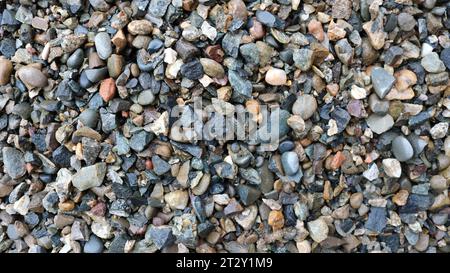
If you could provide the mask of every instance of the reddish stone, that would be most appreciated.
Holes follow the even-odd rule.
[[[104,216],[106,212],[106,207],[105,203],[101,202],[99,202],[93,207],[92,207],[90,211],[95,215],[98,216]]]
[[[105,102],[109,102],[115,95],[116,91],[116,87],[115,82],[113,78],[110,78],[103,80],[100,86],[100,92],[99,90],[100,95],[103,99]]]
[[[149,159],[148,158],[145,162],[146,169],[148,170],[152,170],[153,168],[153,164],[151,160]]]
[[[340,151],[338,151],[333,158],[330,166],[333,170],[337,170],[342,165],[346,158],[345,158],[344,154]]]
[[[217,62],[221,63],[223,60],[224,56],[224,52],[222,49],[220,45],[214,45],[212,46],[208,46],[205,51],[206,55]]]

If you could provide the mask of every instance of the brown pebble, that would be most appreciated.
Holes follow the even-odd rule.
[[[13,69],[13,66],[11,61],[2,57],[0,59],[0,85],[4,85],[8,83],[9,83],[11,74]]]

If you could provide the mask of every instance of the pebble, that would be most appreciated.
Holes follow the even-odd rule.
[[[183,77],[185,77],[191,80],[197,80],[202,78],[204,74],[203,67],[202,65],[198,59],[195,59],[191,61],[182,65],[180,71]]]
[[[303,48],[302,49],[294,50],[293,57],[294,63],[295,61],[295,66],[301,70],[302,71],[309,71],[313,63],[313,51],[309,49]]]
[[[108,33],[104,32],[99,32],[95,37],[95,45],[98,56],[103,60],[107,60],[112,53],[112,46],[111,39]]]
[[[158,249],[161,249],[169,246],[175,243],[176,238],[173,234],[172,228],[169,226],[151,226],[147,231],[145,237],[152,241]]]
[[[367,93],[365,89],[360,87],[356,85],[352,85],[350,93],[352,98],[354,99],[358,99],[358,100],[366,98],[367,94]]]
[[[366,171],[363,172],[363,175],[367,180],[372,181],[378,178],[379,176],[379,170],[376,164],[371,164]]]
[[[108,102],[113,99],[116,93],[116,87],[114,79],[110,78],[103,80],[100,85],[99,93],[102,98],[105,102]]]
[[[406,190],[400,190],[400,191],[396,193],[392,199],[392,200],[395,204],[399,206],[403,206],[406,205],[409,194],[410,193]]]
[[[278,86],[286,84],[287,78],[286,74],[283,70],[275,68],[270,68],[266,73],[265,77],[265,81],[269,84],[271,85]]]
[[[340,39],[335,45],[335,50],[338,57],[341,61],[343,63],[346,65],[349,65],[352,61],[354,53],[354,50],[350,44],[347,39]]]
[[[421,64],[426,71],[432,73],[437,73],[445,71],[445,67],[444,63],[440,60],[439,55],[435,52],[431,52],[423,57],[421,60]]]
[[[79,115],[79,119],[83,125],[87,126],[91,128],[96,128],[97,123],[99,118],[99,116],[98,112],[92,109],[86,109]]]
[[[180,190],[176,190],[168,193],[164,195],[164,199],[171,209],[176,210],[174,209],[183,210],[188,205],[189,197],[187,191]]]
[[[223,78],[225,75],[225,71],[220,63],[217,62],[211,59],[204,58],[200,58],[200,62],[202,66],[204,73],[214,78]]]
[[[304,120],[311,118],[317,109],[317,102],[315,98],[311,95],[305,94],[304,95],[300,95],[295,102],[292,107],[292,113],[296,115],[298,115]]]
[[[121,55],[113,54],[108,58],[107,63],[108,72],[110,77],[115,79],[119,77],[123,71],[124,61],[123,57]]]
[[[79,48],[72,53],[69,58],[68,58],[66,63],[69,68],[75,69],[79,68],[82,64],[84,60],[84,51],[80,48]]]
[[[450,69],[450,48],[446,48],[441,51],[440,58],[444,64],[447,68],[448,69]]]
[[[352,208],[356,209],[360,208],[363,202],[363,198],[364,198],[363,194],[361,192],[357,192],[357,193],[352,194],[350,198],[350,204]]]
[[[432,189],[438,192],[441,192],[447,189],[448,189],[448,184],[447,179],[440,175],[435,175],[431,177],[430,181],[430,185]]]
[[[146,20],[133,20],[128,24],[127,28],[130,34],[135,35],[146,35],[151,34],[152,30],[153,30],[153,26],[151,22]]]
[[[13,66],[11,61],[7,59],[3,58],[0,58],[0,85],[7,85],[5,84],[9,83],[11,74],[13,70]]]
[[[369,96],[369,100],[368,100],[371,111],[376,114],[382,116],[388,113],[390,104],[389,105],[389,101],[384,100],[380,100],[377,94],[374,93]]]
[[[267,11],[261,10],[257,10],[256,13],[256,19],[261,23],[269,27],[274,27],[277,21],[275,16],[271,13]]]
[[[40,88],[44,87],[48,85],[48,80],[46,76],[39,70],[33,67],[27,66],[23,67],[21,67],[17,72],[18,76],[23,83],[30,89],[35,88]]]
[[[105,176],[107,167],[105,163],[98,163],[94,165],[81,168],[72,178],[72,182],[73,186],[77,188],[78,190],[83,191],[89,189],[93,187],[97,187],[101,185]]]
[[[366,223],[365,224],[365,228],[369,230],[377,233],[381,233],[385,228],[387,224],[386,211],[386,209],[381,207],[371,207],[370,211],[369,216]]]
[[[392,152],[394,156],[395,156],[397,160],[403,162],[408,160],[412,158],[414,154],[413,148],[408,140],[403,136],[398,136],[392,140]]]
[[[376,92],[379,97],[379,98],[383,99],[389,92],[393,86],[395,82],[395,78],[382,68],[377,67],[372,69],[371,74],[371,79],[374,91]]]
[[[139,94],[137,101],[140,105],[149,105],[153,103],[155,99],[155,97],[152,91],[150,90],[145,90],[140,93]]]
[[[390,177],[396,178],[400,178],[402,171],[400,162],[398,160],[391,158],[387,158],[382,160],[383,169],[387,176]]]
[[[373,20],[364,23],[362,27],[368,36],[370,43],[375,50],[379,50],[384,46],[386,38],[387,38],[387,34],[383,29],[383,14],[379,12],[379,15]]]
[[[25,175],[26,171],[26,166],[24,161],[24,157],[23,153],[19,150],[11,147],[4,147],[2,150],[3,161],[4,167],[5,172],[13,179],[17,179]]]
[[[299,169],[299,160],[297,154],[294,152],[286,152],[282,154],[281,159],[281,160],[285,174],[288,175],[292,175],[296,174]]]
[[[282,212],[277,210],[274,210],[269,213],[268,222],[268,224],[275,230],[283,229],[285,222],[284,216]]]
[[[16,4],[3,5],[0,14],[1,33],[0,48],[0,127],[2,143],[3,172],[0,176],[0,223],[0,252],[61,253],[246,252],[316,252],[449,252],[445,240],[448,219],[450,164],[448,73],[450,57],[446,1],[426,0],[419,4],[404,0],[387,2],[363,0],[357,3],[347,0],[305,2],[284,0],[256,3],[240,0],[214,3],[190,0],[135,0],[128,3],[101,0],[79,1],[22,1]],[[274,133],[272,141],[265,139],[266,131]],[[241,113],[249,123],[241,126]],[[231,137],[221,140],[221,131]]]
[[[448,122],[442,122],[435,124],[430,130],[431,137],[434,139],[440,139],[444,138],[447,134],[449,126]]]
[[[84,253],[102,253],[104,248],[103,242],[102,242],[100,238],[99,238],[95,235],[91,235],[89,239],[85,244],[83,249]]]
[[[409,31],[413,30],[416,24],[416,20],[415,19],[412,15],[408,13],[403,12],[399,14],[398,13],[397,19],[399,28],[404,31]]]
[[[329,231],[329,229],[327,223],[322,219],[320,218],[313,221],[308,222],[307,225],[309,233],[309,235],[314,241],[315,242],[320,243],[326,239],[327,239]]]
[[[367,124],[371,130],[377,134],[381,134],[388,131],[389,130],[393,127],[394,123],[393,117],[388,114],[381,116],[377,114],[372,114],[366,120]]]

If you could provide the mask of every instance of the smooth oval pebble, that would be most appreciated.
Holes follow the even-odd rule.
[[[266,73],[265,77],[265,81],[271,85],[277,86],[286,84],[287,78],[285,71],[277,68],[270,68]]]
[[[104,246],[102,240],[95,235],[91,235],[90,238],[85,244],[83,249],[84,253],[102,253],[104,248]]]
[[[46,76],[39,70],[33,67],[27,66],[23,67],[18,70],[18,75],[21,81],[27,86],[32,88],[39,87],[37,88],[42,88],[48,85],[48,80]]]
[[[392,145],[392,151],[394,155],[397,159],[398,160],[402,162],[406,161],[412,158],[414,154],[414,152],[413,148],[410,143],[405,137],[401,136],[398,136],[393,140]]]
[[[79,48],[80,49],[75,50],[69,58],[68,58],[66,63],[69,68],[79,68],[82,64],[84,60],[84,54],[83,49]]]
[[[104,32],[99,32],[95,37],[95,45],[98,56],[103,60],[106,60],[112,53],[112,47],[111,38],[108,33]]]
[[[283,167],[284,170],[286,175],[293,175],[298,171],[299,167],[299,159],[296,153],[290,151],[288,152],[283,153],[281,159]]]

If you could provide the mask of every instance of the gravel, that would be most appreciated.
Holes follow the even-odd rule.
[[[188,253],[256,252],[293,253],[405,253],[410,252],[449,253],[448,234],[450,163],[450,141],[449,130],[450,106],[449,87],[450,51],[448,5],[446,1],[362,1],[355,3],[349,0],[313,1],[286,0],[257,2],[238,0],[209,2],[205,1],[133,0],[124,2],[104,0],[21,1],[0,4],[0,144],[2,161],[0,171],[0,253]]]

